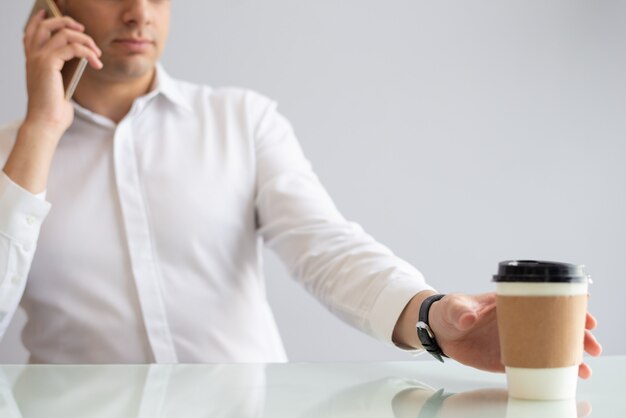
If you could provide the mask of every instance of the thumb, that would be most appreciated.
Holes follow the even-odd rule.
[[[472,328],[479,319],[481,310],[489,304],[491,298],[484,295],[472,296],[457,294],[452,294],[450,299],[446,311],[447,322],[459,331],[466,331]]]
[[[473,311],[468,311],[461,314],[458,318],[456,324],[457,329],[461,331],[466,331],[472,328],[476,322],[478,318],[478,314]]]

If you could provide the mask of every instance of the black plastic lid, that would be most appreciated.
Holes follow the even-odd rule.
[[[493,282],[538,282],[581,283],[589,282],[589,277],[584,270],[584,265],[578,265],[556,262],[525,260],[511,260],[499,262],[498,274],[493,276]]]

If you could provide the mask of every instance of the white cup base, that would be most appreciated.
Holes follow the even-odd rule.
[[[578,366],[569,366],[571,367],[538,369],[506,367],[509,396],[513,398],[532,400],[559,400],[575,398],[578,375]]]

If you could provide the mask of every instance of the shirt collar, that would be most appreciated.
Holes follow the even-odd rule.
[[[148,101],[158,95],[162,95],[168,100],[174,104],[183,108],[189,111],[193,110],[190,104],[185,98],[180,88],[180,84],[168,74],[160,63],[157,63],[155,77],[150,91],[146,94],[136,99],[135,102],[140,101]],[[105,117],[95,113],[83,107],[72,99],[77,114],[100,125],[110,127],[114,127],[116,124]]]
[[[156,67],[156,74],[151,91],[162,95],[173,103],[190,111],[193,110],[190,104],[185,98],[181,91],[179,83],[175,80],[166,72],[161,64],[157,62]]]

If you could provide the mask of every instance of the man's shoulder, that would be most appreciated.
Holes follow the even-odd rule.
[[[256,90],[239,86],[221,86],[215,87],[208,85],[195,83],[183,80],[176,79],[174,81],[179,92],[191,102],[203,101],[209,103],[213,106],[220,106],[235,107],[247,110],[264,109],[275,104],[274,100]]]
[[[275,106],[275,101],[259,92],[252,89],[234,86],[223,86],[213,90],[212,102],[223,104],[250,115],[253,115],[265,112],[269,108]]]

